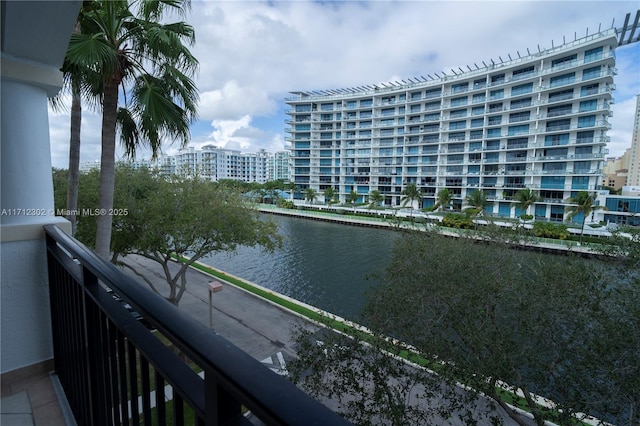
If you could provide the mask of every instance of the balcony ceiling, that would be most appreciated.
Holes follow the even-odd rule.
[[[78,0],[71,1],[1,1],[1,48],[3,56],[8,55],[60,69],[62,64],[70,35],[72,31],[82,2]]]

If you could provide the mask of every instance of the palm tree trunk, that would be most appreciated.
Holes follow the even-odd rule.
[[[72,235],[75,235],[77,224],[77,217],[75,213],[77,209],[78,203],[79,171],[80,150],[81,138],[81,127],[82,111],[81,98],[78,87],[74,85],[72,91],[72,98],[70,128],[69,170],[66,204],[66,208],[71,213],[66,217],[71,223],[71,229]]]
[[[103,102],[102,139],[101,166],[99,196],[99,207],[101,211],[97,218],[96,241],[96,252],[107,260],[109,258],[112,227],[112,216],[107,213],[113,208],[115,177],[115,153],[116,123],[118,96],[118,84],[115,79],[111,79],[105,84]]]

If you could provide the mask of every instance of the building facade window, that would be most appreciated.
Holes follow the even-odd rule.
[[[569,84],[573,83],[575,80],[575,73],[568,73],[560,76],[552,77],[550,80],[550,87],[552,88]]]

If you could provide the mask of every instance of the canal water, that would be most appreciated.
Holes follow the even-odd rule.
[[[367,290],[379,283],[370,275],[387,267],[390,260],[394,242],[399,236],[393,231],[385,229],[362,227],[274,215],[269,217],[278,224],[279,232],[284,237],[283,248],[271,253],[255,248],[241,247],[235,252],[214,254],[202,259],[203,263],[208,264],[237,276],[324,310],[351,320],[357,321],[363,307]]]

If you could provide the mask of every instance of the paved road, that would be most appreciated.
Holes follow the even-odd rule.
[[[274,305],[235,286],[223,283],[223,290],[212,295],[212,319],[214,331],[256,359],[267,364],[273,363],[273,369],[278,370],[282,360],[291,357],[295,353],[291,336],[293,330],[300,327],[317,331],[317,326],[278,306]],[[191,268],[187,273],[187,289],[179,303],[179,308],[183,310],[205,325],[209,326],[209,298],[208,283],[215,279]],[[168,287],[162,269],[158,263],[140,256],[130,255],[123,260],[150,280],[163,295],[168,294]],[[136,275],[126,267],[125,271],[134,276]],[[171,264],[172,269],[177,270],[177,264]]]

